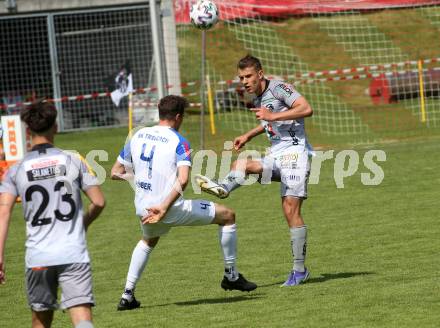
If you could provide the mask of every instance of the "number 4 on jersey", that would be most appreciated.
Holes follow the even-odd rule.
[[[155,150],[156,145],[153,145],[153,146],[148,156],[145,156],[147,145],[148,144],[143,144],[142,147],[142,151],[140,157],[140,159],[147,162],[148,164],[148,178],[151,179],[152,177],[152,172],[153,158]]]

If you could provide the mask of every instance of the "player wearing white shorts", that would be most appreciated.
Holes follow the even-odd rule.
[[[125,288],[118,306],[118,310],[129,310],[139,307],[140,303],[134,298],[134,291],[137,283],[149,259],[151,253],[162,235],[166,234],[172,227],[181,226],[192,226],[212,224],[219,224],[219,236],[224,258],[225,271],[221,287],[228,290],[252,291],[256,288],[256,284],[248,281],[236,269],[236,236],[235,213],[229,208],[204,200],[185,200],[181,195],[189,180],[191,162],[189,142],[177,132],[183,120],[184,110],[188,105],[185,98],[177,96],[166,96],[159,101],[159,124],[153,127],[142,128],[136,132],[122,150],[112,169],[112,178],[125,180],[132,178],[135,190],[135,202],[136,213],[140,220],[143,236],[133,251],[126,282]]]
[[[282,205],[285,217],[290,230],[293,259],[293,268],[283,286],[295,286],[307,280],[310,274],[304,264],[306,253],[307,227],[304,223],[301,213],[302,201],[307,198],[307,184],[310,171],[310,157],[313,151],[307,140],[305,128],[304,118],[312,115],[312,109],[304,97],[297,92],[292,85],[279,81],[266,79],[259,59],[249,55],[240,60],[237,66],[239,79],[248,93],[256,94],[252,110],[261,124],[234,140],[234,149],[239,150],[254,137],[265,132],[271,144],[270,153],[260,161],[234,161],[231,170],[220,184],[204,176],[199,175],[195,178],[202,190],[225,199],[231,192],[242,184],[247,174],[260,174],[261,180],[270,175],[272,181],[281,181],[281,189]]]
[[[59,307],[57,303],[57,289],[61,286],[61,308],[69,311],[73,325],[82,328],[93,327],[91,308],[94,304],[90,263],[85,234],[88,227],[104,208],[104,197],[98,185],[98,181],[86,164],[78,155],[65,152],[53,146],[54,135],[57,131],[56,120],[57,112],[54,106],[46,102],[37,102],[22,110],[21,118],[31,130],[33,148],[25,155],[23,159],[10,168],[0,186],[0,283],[5,283],[4,250],[11,213],[17,197],[21,197],[26,227],[26,282],[28,301],[32,311],[32,328],[50,327],[53,319],[53,311]],[[92,203],[84,214],[81,198],[82,190]]]

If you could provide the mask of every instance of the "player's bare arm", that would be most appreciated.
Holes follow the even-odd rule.
[[[258,125],[258,126],[244,134],[234,139],[234,149],[237,150],[241,149],[243,146],[253,138],[258,135],[264,132],[264,127],[263,127],[260,125]]]
[[[8,193],[1,193],[0,196],[0,284],[5,284],[5,269],[4,252],[7,235],[12,211],[16,200],[16,196]]]
[[[187,185],[189,181],[190,171],[190,166],[183,165],[178,168],[178,174],[172,189],[170,193],[165,200],[161,204],[147,208],[148,214],[141,219],[143,224],[151,224],[155,223],[159,221],[164,217],[168,210],[177,199],[181,196]]]
[[[304,97],[299,97],[294,103],[291,108],[285,111],[281,112],[271,112],[267,107],[255,108],[251,109],[255,114],[257,119],[264,120],[269,122],[276,121],[282,121],[293,120],[312,116],[313,112],[312,108]]]
[[[128,168],[117,160],[116,161],[111,170],[111,179],[114,180],[129,180],[133,179],[133,171],[129,168]]]
[[[85,192],[86,196],[87,196],[91,203],[89,204],[88,209],[83,218],[84,222],[84,226],[86,231],[90,225],[99,215],[105,207],[105,199],[103,194],[99,186],[90,186]]]

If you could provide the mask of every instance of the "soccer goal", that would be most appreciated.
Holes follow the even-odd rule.
[[[236,64],[239,59],[249,53],[261,59],[266,75],[270,78],[282,79],[295,85],[313,106],[315,116],[306,120],[310,138],[314,144],[351,144],[401,140],[414,137],[440,135],[440,73],[439,69],[440,45],[437,41],[440,25],[440,7],[438,1],[399,1],[398,9],[393,1],[364,2],[361,6],[351,2],[328,1],[324,2],[303,1],[299,4],[286,1],[216,1],[220,14],[220,22],[207,32],[206,47],[207,73],[210,77],[216,108],[215,118],[218,132],[223,139],[232,137],[259,124],[247,109],[250,98],[243,91],[236,78]],[[180,71],[182,82],[182,93],[189,95],[196,103],[200,96],[200,31],[189,25],[185,16],[191,1],[175,1]]]

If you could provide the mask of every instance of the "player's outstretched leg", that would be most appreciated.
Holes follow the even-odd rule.
[[[241,186],[245,183],[246,174],[263,174],[263,164],[259,161],[238,160],[233,162],[231,166],[231,170],[224,178],[220,183],[213,180],[205,176],[201,175],[196,175],[195,178],[196,183],[200,186],[201,190],[210,194],[212,194],[222,199],[228,197],[231,192]]]
[[[221,282],[221,287],[226,290],[252,291],[257,288],[256,284],[247,280],[237,269],[236,264],[236,260],[237,238],[235,220],[235,213],[230,209],[224,206],[215,203],[215,218],[212,223],[219,224],[219,239],[224,259],[224,265],[225,267],[223,280]]]
[[[195,177],[195,180],[197,184],[201,189],[201,190],[205,192],[213,195],[221,199],[227,198],[229,194],[229,192],[225,187],[224,185],[220,184],[213,180],[205,176],[197,174]]]

